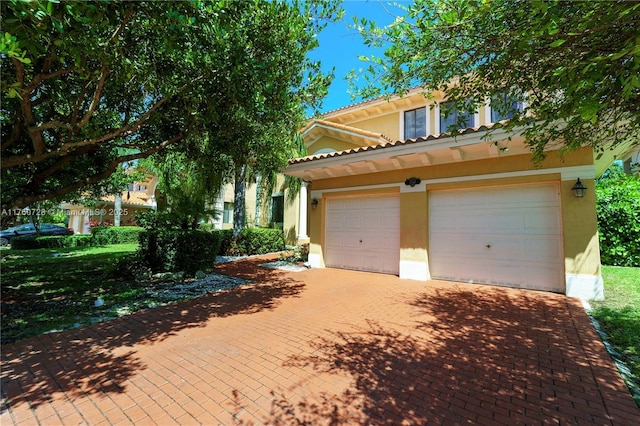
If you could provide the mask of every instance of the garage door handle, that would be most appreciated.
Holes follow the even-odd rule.
[[[486,248],[491,248],[491,246],[492,245],[488,244],[487,243]]]

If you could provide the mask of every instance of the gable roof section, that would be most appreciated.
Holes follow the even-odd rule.
[[[386,143],[376,145],[364,146],[346,150],[334,152],[312,155],[288,160],[290,164],[297,164],[324,159],[324,158],[339,157],[350,155],[362,152],[388,148],[413,144],[425,143],[436,140],[452,138],[451,133],[441,133],[437,135],[430,135],[423,137],[403,140],[399,140],[394,142],[385,137]],[[459,132],[455,138],[458,138],[464,135],[476,134],[482,132],[491,130],[500,127],[501,123],[494,123],[489,125],[484,125],[474,128],[467,128]],[[337,125],[343,127],[348,127],[346,126]]]
[[[328,136],[357,145],[372,146],[376,146],[392,142],[392,140],[381,133],[373,132],[353,127],[324,120],[315,119],[306,126],[300,131],[308,147],[323,136]]]
[[[323,153],[289,160],[289,164],[284,171],[285,174],[298,177],[308,181],[322,179],[428,166],[466,161],[525,154],[530,154],[530,148],[525,144],[523,136],[517,132],[507,132],[502,128],[503,122],[464,129],[454,136],[449,133],[445,133],[375,145],[363,146],[336,152]]]

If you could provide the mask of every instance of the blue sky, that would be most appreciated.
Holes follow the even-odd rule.
[[[370,18],[380,25],[387,25],[395,19],[389,12],[400,14],[401,10],[386,1],[344,0],[343,7],[345,14],[341,21],[329,24],[319,35],[320,46],[310,53],[311,58],[321,60],[323,69],[326,71],[335,66],[335,77],[321,108],[322,112],[326,112],[355,103],[359,99],[353,100],[348,92],[350,84],[344,79],[352,69],[358,70],[366,68],[367,64],[359,60],[357,56],[374,54],[381,56],[382,50],[375,50],[364,45],[361,36],[352,28],[354,16]],[[407,3],[407,1],[397,1],[394,3]]]

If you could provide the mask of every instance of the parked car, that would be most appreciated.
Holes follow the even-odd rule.
[[[33,236],[37,235],[36,229],[33,224],[29,223],[13,227],[0,231],[0,246],[5,246],[11,243],[12,239],[19,236]],[[54,224],[44,223],[38,226],[41,236],[64,235],[71,235],[75,232],[71,229]]]

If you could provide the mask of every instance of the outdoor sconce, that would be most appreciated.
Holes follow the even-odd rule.
[[[319,203],[317,198],[313,198],[311,204],[311,205],[313,209],[317,208],[318,204]]]
[[[420,178],[412,177],[406,180],[405,181],[405,185],[413,187],[416,185],[421,183],[421,179]]]
[[[583,185],[580,179],[581,178],[578,178],[576,183],[573,185],[572,190],[573,193],[576,198],[583,198],[585,195],[587,188],[587,187]]]

